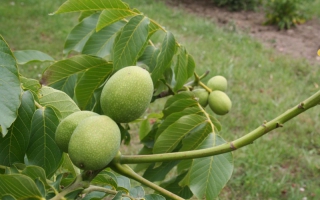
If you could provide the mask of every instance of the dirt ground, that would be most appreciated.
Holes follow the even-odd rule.
[[[291,55],[294,57],[303,57],[313,64],[320,64],[320,56],[317,56],[317,50],[320,49],[320,19],[312,19],[303,24],[297,26],[289,30],[284,30],[280,31],[274,26],[267,26],[263,25],[265,18],[265,14],[261,12],[241,11],[243,12],[231,12],[225,9],[218,8],[209,0],[165,0],[168,5],[182,8],[188,12],[194,13],[214,21],[217,25],[226,26],[235,25],[237,29],[247,33],[261,42],[267,47],[271,47],[282,53]]]

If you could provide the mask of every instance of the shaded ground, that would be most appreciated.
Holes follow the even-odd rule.
[[[187,11],[210,19],[219,25],[225,26],[229,26],[245,32],[262,42],[262,43],[268,47],[272,47],[282,53],[291,55],[294,57],[301,57],[305,58],[312,63],[320,63],[320,58],[317,54],[317,50],[320,49],[320,19],[312,19],[303,24],[289,30],[279,31],[276,27],[270,26],[264,26],[263,23],[265,19],[264,13],[260,12],[231,12],[225,9],[218,8],[209,0],[165,0],[169,6],[180,7]]]

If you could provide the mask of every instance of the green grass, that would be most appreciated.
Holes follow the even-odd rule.
[[[50,55],[56,59],[61,59],[64,41],[68,33],[72,28],[75,25],[76,19],[75,15],[48,15],[55,11],[65,0],[45,0],[41,1],[37,0],[17,1],[7,0],[1,0],[0,13],[0,33],[6,40],[12,50],[25,50],[29,49],[42,51]],[[38,74],[41,74],[46,65],[42,64],[31,64],[22,67],[19,72],[28,77],[38,78]],[[34,69],[39,69],[37,74]]]
[[[219,75],[225,76],[229,82],[228,94],[233,102],[232,112],[226,116],[218,117],[224,128],[220,133],[228,142],[242,136],[260,125],[266,120],[270,120],[319,90],[320,82],[320,66],[311,65],[305,60],[280,55],[272,50],[265,49],[261,44],[233,28],[219,28],[211,21],[186,13],[182,10],[167,8],[164,4],[149,0],[127,0],[129,4],[137,8],[164,26],[175,35],[180,44],[185,45],[194,58],[197,64],[197,72],[201,74],[207,70],[211,71],[210,76]],[[269,133],[248,146],[234,152],[235,162],[235,169],[231,179],[221,194],[221,199],[301,199],[305,197],[316,200],[320,198],[320,189],[319,185],[320,175],[320,117],[319,106],[303,114],[289,122],[282,128]],[[36,49],[48,53],[56,58],[62,58],[63,42],[69,30],[75,25],[76,19],[75,15],[64,15],[50,16],[46,14],[55,10],[62,1],[45,1],[35,0],[28,4],[11,6],[9,0],[2,0],[0,11],[0,32],[8,42],[13,49]],[[40,73],[39,69],[32,71],[32,65],[30,69],[24,69],[23,73],[31,75]],[[137,147],[123,147],[123,152],[137,152]],[[153,109],[161,107],[163,103],[158,103]],[[136,139],[134,144],[138,144],[136,135],[132,137]],[[299,188],[304,188],[303,193]]]

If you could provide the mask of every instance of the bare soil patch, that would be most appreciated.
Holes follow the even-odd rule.
[[[265,19],[265,15],[262,11],[258,12],[249,11],[233,12],[229,11],[229,10],[216,7],[210,0],[166,0],[166,3],[170,6],[182,8],[188,12],[196,14],[214,21],[217,24],[221,26],[235,26],[237,30],[240,30],[247,33],[261,42],[267,47],[271,47],[284,54],[290,55],[294,57],[301,57],[313,64],[320,63],[320,58],[317,54],[317,50],[320,49],[320,19],[315,18],[308,21],[289,30],[279,30],[274,26],[267,26],[263,25]]]

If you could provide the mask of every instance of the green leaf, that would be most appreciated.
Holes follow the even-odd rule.
[[[129,7],[123,8],[125,7],[120,7],[116,8],[108,9],[103,10],[99,18],[99,20],[97,24],[96,30],[99,31],[103,28],[112,24],[127,17],[138,15],[139,13],[132,10],[131,11]]]
[[[77,12],[82,11],[80,12],[89,11],[100,11],[106,9],[117,9],[121,8],[125,9],[129,6],[128,5],[120,0],[106,0],[102,1],[84,0],[69,0],[62,4],[56,12],[53,13],[55,14],[73,12]]]
[[[138,15],[130,19],[128,23],[124,26],[118,37],[116,37],[113,48],[113,57],[114,67],[116,71],[124,67],[129,66],[135,65],[139,56],[139,54],[144,48],[148,38],[148,29],[149,19],[142,15]]]
[[[32,119],[31,130],[31,136],[29,146],[27,150],[27,155],[30,165],[36,165],[42,167],[45,171],[47,177],[51,177],[57,169],[59,167],[62,156],[62,153],[55,141],[55,130],[59,123],[59,120],[54,111],[51,107],[46,107],[41,109],[37,109]]]
[[[199,199],[204,197],[207,199],[214,199],[218,196],[221,191],[225,186],[231,177],[233,170],[233,157],[231,152],[226,153],[214,156],[207,157],[195,159],[191,168],[190,169],[190,182],[189,186],[194,195]],[[214,142],[214,136],[211,134],[207,141],[206,141],[204,146],[207,148],[214,146],[213,144],[219,145],[225,143],[225,142],[220,136],[216,135],[216,138]]]
[[[61,190],[60,189],[60,184],[62,179],[64,175],[65,174],[58,174],[55,179],[55,182],[51,183],[50,185],[57,191]]]
[[[139,199],[144,199],[142,198],[146,195],[145,194],[144,190],[142,186],[137,186],[133,188],[131,188],[129,192],[131,197]]]
[[[21,92],[19,76],[17,67],[15,59],[9,47],[0,34],[0,98],[0,122],[1,130],[3,137],[7,134],[7,128],[11,126],[11,125],[15,120],[17,116],[17,111],[19,107],[21,102],[20,98]]]
[[[74,92],[75,86],[77,82],[78,74],[74,74],[70,76],[68,76],[68,77],[58,81],[52,84],[50,84],[50,86],[56,89],[64,92],[71,98],[75,97],[74,96]]]
[[[144,199],[147,200],[166,200],[166,198],[160,195],[156,194],[147,194],[149,195],[145,195]]]
[[[170,106],[165,108],[163,111],[165,117],[169,116],[174,113],[181,112],[185,109],[188,108],[196,108],[195,111],[199,112],[200,110],[198,104],[198,102],[193,98],[185,98],[187,99],[182,99],[178,100],[170,105]]]
[[[18,162],[23,163],[25,154],[29,143],[31,123],[32,117],[35,111],[35,107],[33,97],[31,91],[27,91],[22,94],[21,103],[17,113],[19,115],[10,128],[8,133],[4,138],[0,137],[0,165],[10,166],[14,163]]]
[[[80,22],[84,19],[96,13],[96,11],[85,11],[81,12],[78,18],[79,23]]]
[[[113,200],[122,200],[122,193],[124,192],[121,191],[117,193],[112,199]]]
[[[117,178],[113,173],[106,171],[104,171],[100,173],[92,180],[92,184],[100,185],[102,186],[106,186],[106,185],[110,186],[114,189],[116,189],[118,185],[117,182]]]
[[[55,61],[54,58],[53,58],[47,54],[40,51],[34,50],[20,50],[18,51],[14,51],[13,53],[17,61],[17,64],[22,65],[24,65],[31,62],[51,62]]]
[[[86,18],[74,27],[71,31],[67,37],[64,47],[63,53],[66,54],[73,50],[77,52],[82,52],[84,46],[90,37],[95,31],[96,24],[98,20],[99,14],[94,14],[91,16]]]
[[[46,189],[44,183],[40,178],[37,178],[34,180],[36,185],[38,189],[41,194],[42,197],[46,197]]]
[[[157,48],[153,46],[150,45],[146,47],[142,55],[139,57],[138,62],[142,63],[148,66],[148,71],[151,72],[154,70],[156,63],[156,61],[157,57],[160,52],[161,51]]]
[[[48,183],[47,185],[46,175],[44,169],[38,166],[28,166],[20,173],[30,177],[32,180],[36,180],[38,177],[46,187],[49,187]]]
[[[72,174],[73,177],[76,177],[78,173],[79,175],[80,173],[80,169],[73,165],[73,164],[68,154],[64,153],[63,154],[63,159],[60,169],[65,169]]]
[[[185,199],[190,199],[193,195],[193,194],[188,186],[180,186],[179,183],[186,175],[186,173],[185,173],[178,175],[179,176],[173,178],[166,182],[161,183],[160,186],[173,193],[178,195],[179,196]]]
[[[164,162],[159,166],[157,167],[155,167],[156,164],[154,163],[150,165],[144,173],[143,176],[145,178],[152,182],[159,181],[161,181],[165,179],[165,178],[168,174],[171,169],[172,169],[181,161],[177,160],[176,161]]]
[[[124,176],[119,176],[115,177],[117,178],[117,190],[122,190],[126,192],[129,192],[130,188],[131,188],[130,179]]]
[[[57,82],[67,78],[75,74],[86,72],[89,69],[101,66],[109,67],[111,65],[106,60],[99,58],[87,55],[79,55],[67,59],[59,61],[52,65],[48,67],[44,73],[44,75],[42,81],[43,82],[48,85],[51,85]]]
[[[73,100],[65,93],[61,91],[51,88],[52,87],[43,86],[40,91],[39,94],[39,101],[42,106],[48,106],[53,107],[55,112],[57,112],[57,115],[62,119],[71,114],[75,112],[80,110]]]
[[[22,89],[25,90],[30,90],[34,95],[35,97],[41,87],[41,85],[38,80],[28,78],[21,76],[20,75],[20,80],[22,84]]]
[[[193,74],[195,68],[195,64],[192,57],[188,54],[185,48],[186,47],[180,46],[180,50],[178,55],[177,58],[177,62],[175,66],[174,65],[174,70],[176,83],[174,87],[174,91],[176,92],[183,87],[183,86],[186,82]]]
[[[81,199],[83,200],[99,200],[103,199],[103,198],[106,194],[104,192],[94,191],[92,193],[91,191],[88,195],[87,193],[84,198]]]
[[[170,67],[171,62],[176,50],[176,42],[174,37],[172,33],[171,32],[167,32],[165,37],[162,43],[160,52],[157,58],[156,65],[153,71],[152,72],[151,77],[155,85],[158,80],[163,77],[164,72]]]
[[[149,120],[150,119],[145,119],[147,120],[143,120],[140,124],[139,132],[139,136],[140,140],[143,140],[151,130],[151,126]]]
[[[94,32],[90,37],[83,48],[82,53],[97,56],[103,58],[107,56],[111,55],[111,53],[116,36],[125,24],[125,22],[121,21],[114,23],[102,29],[98,32]]]
[[[156,153],[165,153],[173,151],[181,141],[182,139],[193,132],[198,130],[199,128],[201,129],[209,125],[209,124],[206,117],[195,114],[190,114],[192,115],[186,115],[180,118],[161,133],[157,139],[154,146],[153,152]]]
[[[30,177],[23,175],[18,174],[2,175],[0,173],[0,197],[2,197],[2,195],[9,194],[18,199],[45,199],[42,196],[35,183]]]
[[[202,115],[202,113],[199,107],[188,107],[179,112],[175,112],[166,117],[162,123],[160,125],[157,132],[156,137],[156,138],[165,130],[171,125],[177,121],[179,119],[184,116],[194,114]]]
[[[90,104],[90,100],[93,98],[95,90],[99,88],[104,82],[107,77],[109,76],[112,71],[113,67],[113,65],[108,63],[102,63],[102,65],[99,65],[92,67],[85,72],[83,74],[76,84],[75,93],[76,98],[80,109],[84,109]]]
[[[16,198],[15,198],[11,195],[4,195],[6,196],[2,196],[1,199],[4,200],[16,200]]]

